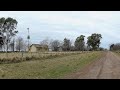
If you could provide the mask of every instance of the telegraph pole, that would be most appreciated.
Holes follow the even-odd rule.
[[[29,32],[29,28],[27,28],[28,32],[28,38],[27,36],[28,42],[28,52],[29,50],[29,41],[30,37]]]

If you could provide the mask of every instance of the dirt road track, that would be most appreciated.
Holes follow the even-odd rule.
[[[112,52],[109,51],[105,53],[107,54],[99,60],[98,60],[85,68],[82,70],[78,72],[72,74],[64,78],[69,79],[120,79],[120,57],[116,55]]]

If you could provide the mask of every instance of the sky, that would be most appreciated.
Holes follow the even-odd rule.
[[[87,37],[91,35],[93,33],[98,33],[102,35],[101,44],[100,46],[105,48],[109,48],[109,45],[112,43],[119,43],[120,41],[120,11],[0,11],[0,17],[6,17],[4,18],[11,17],[17,20],[18,22],[17,29],[19,32],[17,35],[17,37],[21,36],[22,37],[26,40],[27,40],[27,34],[28,36],[27,29],[28,27],[30,31],[30,35],[31,39],[30,38],[31,43],[38,43],[44,39],[49,38],[47,39],[59,40],[63,41],[63,40],[65,37],[69,39],[74,42],[77,37],[81,35],[86,35],[85,40],[87,43]]]

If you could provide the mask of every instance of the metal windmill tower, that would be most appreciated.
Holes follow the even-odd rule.
[[[29,49],[29,43],[30,37],[29,32],[29,28],[27,28],[28,30],[28,37],[27,35],[28,43],[28,51]]]

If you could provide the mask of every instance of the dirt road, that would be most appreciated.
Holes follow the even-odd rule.
[[[82,70],[78,72],[74,73],[73,73],[70,75],[64,78],[69,79],[120,79],[120,57],[109,51],[108,51],[104,57],[99,60],[98,60],[95,62],[89,65]]]

